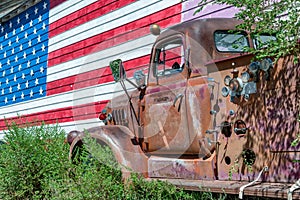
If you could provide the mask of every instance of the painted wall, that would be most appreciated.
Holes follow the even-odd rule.
[[[0,130],[5,130],[5,118],[9,121],[14,120],[20,123],[27,121],[44,121],[49,124],[59,123],[67,132],[74,129],[81,130],[101,124],[97,116],[109,99],[121,92],[121,88],[114,83],[108,67],[109,61],[120,57],[124,62],[128,75],[132,76],[134,70],[147,68],[151,47],[156,38],[149,33],[149,26],[154,23],[158,24],[164,29],[182,22],[199,18],[225,17],[232,18],[236,10],[229,6],[207,4],[200,13],[193,15],[198,4],[197,0],[184,1],[174,0],[154,0],[150,1],[144,0],[139,1],[131,0],[109,0],[105,1],[99,0],[44,0],[6,23],[1,24],[0,43]],[[22,119],[17,119],[17,116],[22,116]]]

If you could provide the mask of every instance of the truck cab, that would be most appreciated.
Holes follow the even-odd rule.
[[[264,171],[263,180],[269,183],[295,183],[300,177],[299,162],[293,162],[300,159],[299,145],[292,148],[291,143],[300,127],[296,120],[299,115],[299,64],[295,65],[291,57],[281,59],[276,63],[272,57],[261,60],[255,60],[253,55],[247,52],[248,48],[265,48],[269,40],[277,40],[273,35],[255,35],[235,28],[241,21],[234,19],[221,19],[200,19],[177,25],[159,34],[152,48],[148,70],[139,70],[134,74],[135,83],[132,78],[127,78],[122,61],[119,59],[111,62],[110,65],[115,81],[121,85],[125,92],[111,100],[100,114],[98,118],[106,124],[86,131],[99,140],[112,148],[118,161],[149,178],[156,178],[213,181],[253,181]],[[72,142],[70,152],[83,137],[84,133],[78,133],[78,137]]]

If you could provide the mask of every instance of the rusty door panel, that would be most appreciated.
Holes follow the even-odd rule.
[[[185,102],[186,78],[181,73],[177,73],[171,77],[164,77],[159,80],[159,84],[155,86],[150,86],[147,88],[147,92],[145,96],[145,107],[144,128],[145,140],[148,144],[148,151],[154,153],[167,153],[171,150],[171,154],[177,154],[179,155],[184,153],[188,147],[189,143],[189,138],[187,124],[187,120],[185,116],[186,112]],[[173,106],[174,100],[181,95],[182,101],[180,106],[180,110],[178,112],[178,107],[181,100],[179,98],[175,106]],[[165,79],[172,79],[176,76],[176,81],[169,81],[165,82]]]
[[[189,79],[188,83],[188,87],[186,92],[187,100],[186,102],[187,106],[187,115],[189,127],[190,137],[190,144],[189,152],[199,152],[199,157],[205,157],[208,152],[206,150],[212,151],[215,146],[215,140],[214,135],[210,134],[206,134],[206,130],[208,130],[211,126],[211,117],[209,113],[211,109],[210,94],[210,89],[207,81],[207,77],[197,77]]]

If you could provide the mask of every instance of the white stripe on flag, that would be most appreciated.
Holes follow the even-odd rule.
[[[177,1],[171,0],[165,0],[163,1],[156,1],[157,3],[150,1],[139,1],[109,13],[96,19],[83,24],[76,27],[51,38],[50,37],[49,43],[49,47],[48,51],[51,52],[61,48],[72,44],[88,38],[99,34],[115,28],[144,17],[169,7],[178,3]],[[136,10],[140,7],[141,9]]]
[[[98,0],[68,0],[70,1],[66,1],[58,6],[57,6],[50,10],[49,15],[49,24],[50,24],[66,16],[91,4],[97,1]]]
[[[107,66],[108,66],[109,62],[115,59],[119,58],[124,61],[133,59],[142,56],[150,54],[152,45],[155,41],[156,37],[152,35],[148,35],[113,47],[76,59],[48,68],[47,73],[47,81],[49,82],[61,79],[81,73],[87,72]]]

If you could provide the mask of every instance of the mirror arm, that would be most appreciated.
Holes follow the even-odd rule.
[[[139,88],[136,84],[127,78],[126,79],[127,81],[136,88]]]
[[[129,95],[124,82],[125,81],[121,80],[120,83],[122,87],[126,94],[126,95],[128,98],[130,106],[131,114],[132,116],[132,112],[133,112],[135,119],[137,122],[138,126],[140,126],[140,122],[137,116],[134,108],[132,103],[130,95]],[[136,135],[135,132],[134,134]],[[134,84],[133,82],[132,84]]]

